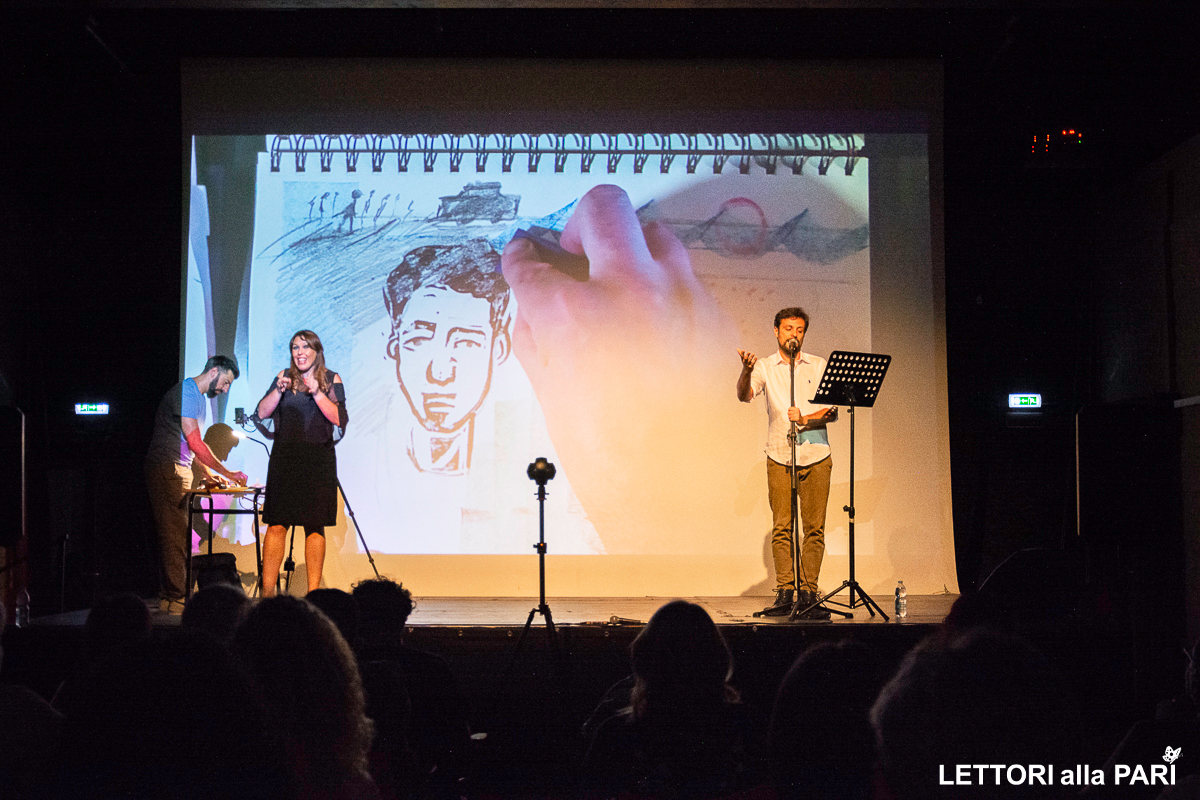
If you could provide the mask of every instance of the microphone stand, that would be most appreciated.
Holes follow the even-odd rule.
[[[793,557],[793,571],[795,587],[794,602],[787,621],[794,622],[813,608],[821,607],[821,601],[801,603],[800,584],[802,565],[801,551],[802,543],[802,535],[798,489],[797,439],[799,434],[798,421],[789,420],[790,429],[788,435],[791,459],[791,509]],[[790,339],[787,344],[789,356],[790,388],[789,407],[796,407],[795,382],[796,357],[799,349],[796,339]],[[853,616],[842,612],[834,612],[846,617]]]
[[[338,488],[342,495],[344,504],[347,512],[355,528],[365,553],[377,579],[381,577],[366,541],[365,536],[356,518],[348,498],[338,477],[337,482]]]
[[[800,604],[801,550],[802,545],[798,491],[797,440],[798,433],[797,421],[789,420],[789,429],[788,438],[790,446],[791,510],[791,534],[793,549],[792,557],[793,563],[794,603],[789,619],[794,619]],[[792,338],[788,343],[790,388],[789,407],[796,407],[795,388],[795,371],[798,342]]]

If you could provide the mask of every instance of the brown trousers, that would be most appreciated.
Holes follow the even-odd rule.
[[[800,560],[801,574],[798,582],[794,574],[792,538],[791,491],[791,468],[768,458],[767,470],[769,501],[773,516],[771,544],[778,589],[796,588],[814,592],[818,591],[818,578],[824,554],[824,531],[833,459],[828,457],[816,463],[799,467],[797,473],[798,495],[803,535]]]
[[[157,463],[145,462],[144,467],[147,487],[158,533],[160,557],[160,597],[172,600],[182,600],[185,595],[186,568],[188,552],[192,544],[188,523],[188,514],[184,503],[185,495],[192,487],[192,469],[172,463]]]

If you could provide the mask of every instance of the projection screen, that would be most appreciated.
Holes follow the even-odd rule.
[[[771,322],[779,308],[801,305],[812,317],[803,350],[825,358],[834,349],[888,354],[894,359],[876,406],[855,412],[855,576],[872,593],[887,593],[899,578],[914,592],[956,591],[950,505],[944,335],[936,192],[930,185],[931,141],[936,162],[937,109],[881,92],[868,68],[619,64],[320,62],[195,62],[184,68],[185,256],[181,373],[194,376],[213,352],[235,356],[242,376],[208,415],[215,425],[246,432],[226,461],[258,483],[266,479],[270,429],[234,423],[234,408],[250,414],[288,360],[288,344],[296,330],[315,330],[345,386],[350,421],[336,449],[342,496],[325,566],[326,583],[343,587],[370,574],[363,541],[384,571],[425,595],[531,595],[537,592],[538,503],[525,467],[541,455],[558,465],[545,505],[548,592],[568,596],[768,594],[773,587],[766,488],[764,399],[737,401],[738,347],[766,357],[777,349]],[[821,585],[837,586],[848,570],[849,415],[828,429],[834,458]],[[559,237],[577,212],[576,229],[606,230],[580,200],[593,189],[625,197],[646,233],[615,254],[602,235],[582,236],[587,261],[562,253]],[[217,515],[216,549],[235,552],[248,585],[254,573],[253,529],[246,517]],[[863,91],[830,108],[835,86]],[[550,265],[517,273],[518,260]],[[780,100],[767,87],[801,89]]]

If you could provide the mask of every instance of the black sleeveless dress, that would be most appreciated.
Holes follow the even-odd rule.
[[[312,395],[298,391],[285,390],[273,414],[274,442],[269,462],[262,518],[267,525],[297,526],[310,528],[331,526],[336,523],[337,507],[337,472],[334,445],[340,439],[348,420],[343,383],[332,383],[336,373],[329,372],[330,398],[336,402],[339,410],[339,424],[335,426],[322,413]],[[277,377],[267,393],[276,389]]]

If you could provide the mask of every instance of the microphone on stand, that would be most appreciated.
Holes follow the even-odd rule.
[[[798,351],[799,347],[799,342],[796,338],[791,338],[786,341],[784,345],[785,349],[790,353],[794,355]]]

